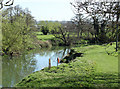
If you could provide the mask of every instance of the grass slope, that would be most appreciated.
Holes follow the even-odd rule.
[[[57,67],[52,67],[49,71],[48,68],[45,68],[45,69],[34,73],[28,76],[21,81],[15,86],[20,87],[57,87],[117,87],[118,85],[118,62],[117,57],[116,57],[112,55],[108,55],[106,52],[109,48],[109,47],[105,50],[105,48],[108,46],[91,45],[89,46],[81,47],[77,47],[73,49],[78,53],[84,53],[83,56],[84,57],[77,57],[69,63],[63,63]],[[114,46],[115,45],[111,46],[110,47],[112,47],[113,49]],[[108,50],[107,52],[109,52]]]

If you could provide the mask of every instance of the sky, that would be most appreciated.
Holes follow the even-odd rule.
[[[32,16],[38,21],[43,20],[48,20],[57,21],[55,20],[60,21],[68,21],[72,19],[73,16],[74,18],[74,12],[73,14],[72,5],[71,7],[70,2],[72,2],[75,0],[14,0],[15,2],[14,1],[14,6],[16,5],[20,5],[23,9],[28,8],[31,12]]]

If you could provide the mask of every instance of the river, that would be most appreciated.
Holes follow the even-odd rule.
[[[48,67],[49,62],[49,58],[51,58],[51,66],[57,66],[57,57],[59,57],[61,59],[70,52],[70,49],[69,49],[65,47],[53,47],[49,49],[48,48],[46,49],[39,49],[32,51],[29,53],[23,56],[18,56],[10,58],[11,57],[6,56],[2,57],[2,85],[0,85],[0,86],[5,87],[14,87],[14,85],[24,78],[26,76],[32,73],[40,70],[46,67]]]

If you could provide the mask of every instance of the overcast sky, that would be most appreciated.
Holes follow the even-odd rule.
[[[74,15],[73,11],[72,10],[72,6],[71,8],[70,2],[72,2],[75,0],[15,0],[14,5],[18,5],[18,4],[23,8],[28,8],[31,12],[32,16],[34,16],[37,21],[42,20],[54,20],[63,21],[63,20],[67,21],[71,19]]]

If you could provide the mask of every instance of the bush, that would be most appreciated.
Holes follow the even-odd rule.
[[[42,26],[42,30],[41,30],[45,36],[46,35],[47,35],[48,32],[49,34],[49,30],[47,26],[46,27]]]

